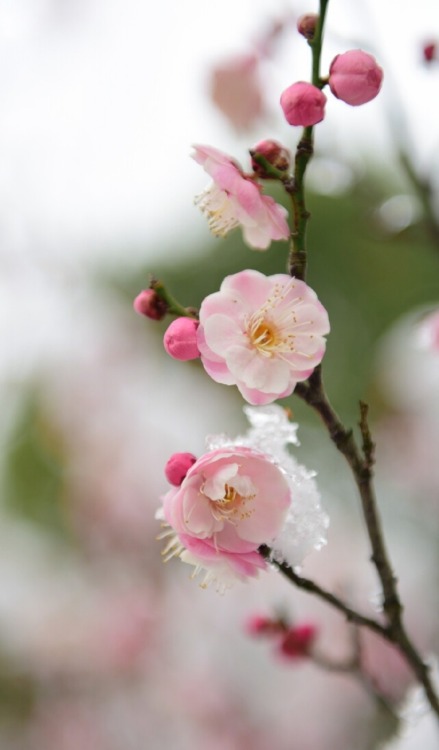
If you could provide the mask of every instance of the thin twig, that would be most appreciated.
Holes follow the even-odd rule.
[[[389,641],[390,637],[386,626],[381,624],[376,620],[360,613],[356,611],[331,592],[326,590],[310,579],[298,575],[288,564],[278,561],[272,557],[272,552],[270,548],[264,544],[259,547],[259,552],[264,558],[268,560],[287,578],[299,588],[317,596],[344,614],[348,622],[354,623],[358,625],[362,625],[377,633]]]
[[[374,446],[367,421],[367,408],[362,405],[360,425],[363,439],[363,453],[358,447],[352,431],[345,428],[329,401],[324,389],[320,365],[314,371],[306,383],[298,384],[295,393],[318,413],[324,423],[333,442],[349,464],[358,488],[364,517],[372,549],[371,558],[381,582],[383,593],[383,611],[387,621],[387,626],[381,634],[389,641],[395,644],[403,654],[421,683],[432,708],[439,718],[439,700],[430,677],[429,667],[423,660],[406,632],[403,620],[403,607],[397,590],[397,580],[393,572],[384,539],[374,491],[372,470]]]

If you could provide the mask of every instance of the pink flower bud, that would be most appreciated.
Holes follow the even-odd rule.
[[[164,345],[165,349],[170,356],[181,361],[185,361],[198,358],[200,355],[197,342],[197,329],[199,324],[197,320],[187,317],[180,317],[173,321],[165,332],[164,339]]]
[[[139,294],[135,299],[133,303],[134,310],[139,314],[147,317],[153,320],[160,320],[164,318],[168,311],[168,306],[165,300],[164,300],[152,289],[146,289],[139,293]]]
[[[317,635],[317,628],[312,624],[304,624],[299,626],[293,627],[286,633],[280,644],[280,651],[282,655],[290,659],[296,659],[305,657],[309,655],[310,649]]]
[[[252,166],[254,171],[259,177],[264,178],[269,177],[264,168],[255,161],[253,157],[254,154],[258,154],[264,157],[273,166],[282,171],[288,171],[290,164],[290,152],[281,144],[274,140],[263,140],[257,144],[251,149],[250,153],[252,157]]]
[[[308,13],[303,15],[298,19],[297,24],[297,28],[300,34],[301,34],[308,40],[313,40],[319,17],[317,14],[312,13]]]
[[[429,63],[437,59],[437,42],[433,41],[423,45],[423,56],[425,63]]]
[[[276,620],[262,615],[252,615],[245,624],[245,628],[248,635],[255,636],[276,636],[285,632],[286,628],[284,624],[280,620]]]
[[[305,127],[314,125],[323,120],[326,97],[320,89],[310,83],[304,82],[296,82],[289,87],[282,93],[280,101],[287,122],[291,125],[296,125]]]
[[[329,85],[332,92],[336,97],[353,106],[359,106],[375,98],[380,90],[383,78],[383,71],[373,56],[361,50],[351,50],[335,57],[330,66]]]
[[[175,453],[170,458],[166,464],[165,469],[165,475],[170,484],[177,487],[181,485],[189,469],[197,460],[193,454],[189,453]]]

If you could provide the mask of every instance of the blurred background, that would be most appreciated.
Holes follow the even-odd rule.
[[[238,229],[225,240],[214,240],[193,200],[209,179],[189,157],[191,143],[206,143],[227,152],[249,169],[248,149],[262,138],[275,138],[294,151],[300,131],[286,126],[278,102],[281,91],[296,80],[309,80],[309,49],[295,29],[297,17],[318,7],[294,0],[224,0],[219,7],[199,0],[148,2],[133,0],[0,0],[0,389],[2,449],[0,463],[0,748],[7,750],[187,750],[364,750],[383,746],[395,728],[386,709],[351,674],[331,674],[307,660],[281,659],[268,642],[258,642],[246,633],[247,618],[281,609],[292,622],[313,622],[318,629],[318,647],[332,659],[349,658],[353,635],[341,617],[271,572],[221,595],[201,589],[179,562],[162,563],[154,513],[167,486],[161,467],[175,450],[202,453],[206,434],[243,431],[242,402],[235,390],[212,383],[197,364],[171,361],[160,343],[165,326],[135,315],[131,303],[154,273],[184,305],[198,305],[230,273],[250,267],[269,273],[285,271],[287,251],[282,242],[259,254],[244,246]],[[329,311],[332,327],[324,367],[330,399],[346,423],[357,424],[359,398],[369,401],[377,447],[377,487],[386,535],[400,582],[409,630],[425,654],[438,653],[439,335],[429,316],[439,307],[438,118],[439,62],[424,49],[439,39],[439,17],[435,0],[389,2],[330,0],[321,73],[338,52],[359,47],[376,55],[386,74],[380,96],[362,108],[351,108],[328,94],[326,119],[316,129],[316,154],[309,170],[309,282]],[[285,401],[300,426],[296,459],[316,472],[324,506],[331,519],[326,548],[308,557],[302,570],[365,612],[377,613],[379,598],[353,482],[315,417],[294,396]],[[412,676],[394,650],[365,632],[360,635],[362,668],[369,684],[394,707],[401,705]],[[434,731],[429,727],[409,747],[437,748]],[[283,200],[270,184],[266,191]]]

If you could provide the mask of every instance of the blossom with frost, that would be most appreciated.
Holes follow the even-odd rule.
[[[400,720],[396,736],[387,744],[381,750],[435,750],[439,745],[439,730],[437,719],[426,698],[423,688],[416,684],[409,692],[400,711]],[[439,668],[437,660],[433,656],[431,660],[431,677],[435,691],[439,691]]]
[[[325,95],[318,87],[306,82],[299,81],[291,85],[282,93],[280,101],[286,120],[290,125],[307,127],[312,126],[320,122],[324,119],[326,99]]]
[[[335,57],[330,66],[329,85],[332,92],[335,96],[352,106],[358,106],[368,102],[376,97],[381,88],[383,77],[383,71],[373,56],[361,50],[350,50]]]
[[[307,378],[321,361],[325,351],[325,336],[330,329],[327,313],[314,292],[306,283],[284,274],[266,276],[254,270],[246,270],[227,277],[221,284],[220,291],[205,298],[200,309],[200,324],[197,331],[198,346],[205,371],[216,381],[228,385],[236,385],[245,399],[251,404],[262,405],[290,395],[298,382]]]
[[[253,176],[246,176],[239,165],[231,157],[212,147],[197,145],[193,157],[214,180],[204,192],[194,200],[207,217],[210,230],[215,236],[224,237],[229,231],[241,225],[245,242],[254,249],[263,250],[269,247],[272,240],[286,240],[289,236],[289,228],[286,219],[287,211],[270,197],[262,194],[262,189]]]
[[[312,474],[296,463],[285,447],[290,443],[297,442],[296,433],[297,426],[290,423],[286,413],[281,407],[274,406],[257,409],[245,409],[252,426],[246,434],[233,440],[224,435],[212,436],[207,441],[207,452],[188,467],[187,473],[180,486],[172,486],[162,499],[163,504],[156,516],[166,528],[159,537],[169,539],[163,551],[165,561],[177,555],[183,561],[194,566],[194,575],[204,570],[203,587],[216,580],[219,591],[227,588],[235,579],[242,580],[255,576],[267,565],[257,549],[263,544],[271,546],[274,559],[296,565],[313,547],[318,548],[323,543],[327,520],[320,508],[320,500]]]

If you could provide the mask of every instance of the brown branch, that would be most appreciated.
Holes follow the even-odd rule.
[[[363,441],[362,452],[358,447],[352,431],[345,428],[329,401],[324,389],[321,372],[321,365],[314,370],[307,382],[298,384],[294,392],[318,413],[325,425],[332,440],[351,468],[360,495],[362,510],[372,549],[371,560],[375,567],[382,586],[383,596],[383,611],[387,621],[387,626],[381,634],[388,640],[396,645],[407,661],[421,683],[432,708],[439,718],[439,699],[432,684],[428,666],[423,660],[407,634],[403,621],[403,607],[397,590],[397,580],[393,572],[384,539],[374,491],[372,466],[374,459],[374,446],[367,420],[367,406],[362,403],[360,425]]]
[[[350,607],[335,595],[320,586],[310,579],[300,576],[286,563],[280,562],[272,557],[272,551],[267,545],[261,545],[258,550],[261,555],[272,564],[287,578],[299,588],[315,595],[329,604],[345,615],[348,622],[364,626],[377,633],[387,640],[391,640],[388,631],[385,625],[380,624],[378,621],[361,614]]]

